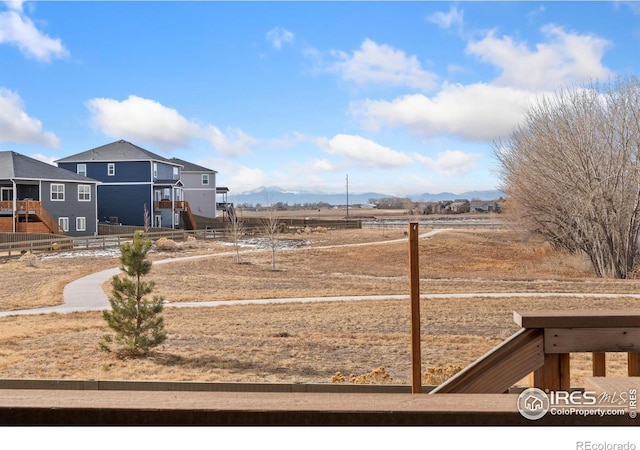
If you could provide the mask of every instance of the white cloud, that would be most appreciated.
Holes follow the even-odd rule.
[[[296,161],[289,163],[289,174],[300,174],[304,177],[311,176],[314,174],[321,173],[333,172],[337,170],[343,170],[345,166],[344,164],[335,164],[324,157],[320,159],[316,158],[302,163]]]
[[[333,154],[342,155],[359,162],[366,167],[372,168],[375,167],[402,167],[412,164],[412,159],[404,153],[383,146],[372,141],[356,135],[338,134],[329,140],[325,138],[318,140],[318,144],[328,153]]]
[[[252,152],[252,148],[258,141],[254,138],[248,135],[241,130],[236,128],[229,128],[226,134],[220,131],[217,127],[210,125],[204,130],[204,137],[221,153],[228,156],[250,155]]]
[[[362,85],[369,83],[379,83],[397,86],[404,86],[424,90],[430,90],[435,86],[437,77],[434,73],[423,70],[422,66],[415,55],[407,56],[403,51],[395,49],[387,45],[380,45],[367,38],[362,44],[359,50],[354,51],[351,56],[341,51],[333,51],[332,55],[340,61],[330,66],[330,71],[336,71],[340,73],[343,79]]]
[[[55,58],[62,58],[68,56],[68,51],[63,45],[60,39],[56,39],[52,38],[38,30],[32,21],[27,17],[22,14],[22,2],[13,2],[8,4],[11,10],[0,12],[0,44],[6,43],[14,45],[18,47],[22,53],[31,58],[41,61],[48,62]]]
[[[315,142],[316,138],[309,136],[297,131],[294,131],[286,134],[279,138],[275,138],[269,139],[267,143],[269,147],[281,149],[288,148],[293,148],[302,143]]]
[[[509,36],[497,37],[493,31],[488,33],[483,39],[468,44],[467,49],[469,53],[477,56],[483,61],[496,65],[503,71],[495,82],[500,85],[518,87],[526,89],[551,89],[597,79],[603,80],[611,75],[611,71],[601,64],[604,52],[610,45],[610,41],[591,35],[581,35],[567,32],[561,27],[554,25],[547,25],[541,29],[547,42],[537,44],[534,50],[530,50],[525,42],[516,42]]]
[[[28,116],[24,111],[24,105],[22,100],[19,95],[4,88],[0,88],[0,142],[30,143],[42,145],[50,147],[57,147],[61,144],[59,138],[53,133],[43,131],[41,121]]]
[[[59,159],[60,159],[60,157],[54,156],[53,157],[49,156],[39,153],[35,154],[30,155],[31,158],[41,161],[54,166],[58,165],[54,162]]]
[[[12,10],[19,12],[22,12],[23,8],[23,4],[25,3],[25,0],[9,0],[4,2],[9,9]]]
[[[132,95],[122,101],[106,98],[96,98],[88,101],[87,106],[91,114],[92,123],[106,135],[117,138],[143,141],[157,146],[166,151],[177,148],[186,147],[195,139],[206,139],[221,153],[227,155],[245,155],[251,153],[251,148],[257,141],[239,129],[231,128],[225,134],[213,125],[202,125],[184,118],[177,110],[167,107],[156,101]]]
[[[292,44],[294,40],[294,34],[287,30],[279,27],[275,27],[267,32],[266,38],[272,45],[272,46],[278,50],[281,50],[283,44]]]
[[[524,117],[524,113],[534,99],[532,93],[506,87],[500,87],[484,84],[460,85],[447,83],[439,93],[432,97],[420,94],[408,95],[390,101],[369,99],[352,105],[352,113],[359,118],[364,126],[374,130],[383,126],[392,127],[407,127],[417,134],[428,137],[443,135],[453,135],[471,141],[487,141],[508,134]]]
[[[192,138],[199,134],[199,126],[182,117],[175,109],[168,108],[155,101],[132,95],[122,102],[107,98],[97,98],[87,101],[88,108],[92,114],[92,123],[108,136],[119,138],[128,138],[152,143],[164,149],[168,149],[187,146]]]
[[[456,176],[465,174],[473,170],[477,165],[480,155],[473,153],[467,153],[457,150],[448,150],[443,152],[438,153],[437,159],[433,159],[429,157],[416,153],[414,155],[415,159],[421,163],[425,167],[447,176]]]
[[[259,168],[253,168],[246,166],[225,158],[207,157],[198,160],[194,163],[210,168],[219,172],[216,181],[217,186],[225,186],[229,188],[229,197],[241,193],[259,188],[259,187],[273,184],[273,178]]]
[[[427,18],[428,21],[434,23],[440,27],[444,29],[448,29],[454,26],[461,28],[463,24],[464,15],[464,11],[459,11],[455,5],[450,8],[448,13],[441,12],[437,12],[433,14]]]

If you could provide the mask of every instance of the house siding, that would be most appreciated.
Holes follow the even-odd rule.
[[[173,174],[173,170],[176,166],[163,163],[159,162],[156,162],[157,166],[157,175],[156,179],[161,180],[174,180]],[[178,166],[178,173],[180,176],[180,169]]]
[[[145,203],[150,212],[153,206],[151,203],[151,185],[107,185],[98,185],[98,217],[100,222],[108,222],[111,217],[118,217],[118,222],[124,225],[144,226],[144,207]]]
[[[43,181],[41,187],[41,204],[52,217],[57,221],[61,217],[69,217],[69,230],[66,234],[70,236],[84,236],[97,234],[96,201],[96,185],[93,183],[81,183],[58,181]],[[65,194],[64,201],[51,201],[50,192],[51,184],[63,184],[65,187]],[[91,189],[91,201],[78,201],[78,184],[89,185]],[[76,230],[76,217],[86,217],[86,230],[82,231]]]
[[[209,218],[216,218],[216,183],[215,172],[182,172],[182,177],[184,196],[186,201],[188,201],[193,214]],[[202,174],[205,173],[209,175],[209,185],[202,185]]]
[[[86,164],[87,174],[86,176],[106,183],[141,182],[151,182],[152,170],[150,161],[124,161],[104,162],[100,161],[96,162],[87,161],[85,162],[59,163],[59,167],[73,172],[77,172],[77,164]],[[115,164],[115,174],[111,176],[108,173],[108,164]]]

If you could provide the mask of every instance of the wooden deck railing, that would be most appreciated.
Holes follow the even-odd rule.
[[[15,203],[15,207],[16,217],[24,216],[28,219],[28,215],[35,215],[53,234],[65,234],[63,229],[59,225],[57,221],[50,215],[42,205],[40,201],[30,200],[17,200]],[[14,201],[0,201],[0,210],[9,211],[13,211],[14,205]]]
[[[154,209],[184,209],[185,207],[185,203],[187,202],[181,201],[162,200],[160,201],[154,201]]]
[[[593,376],[601,377],[606,375],[605,352],[626,352],[628,356],[628,377],[640,377],[640,310],[634,311],[539,311],[520,313],[514,311],[514,320],[522,327],[520,331],[435,389],[431,393],[501,393],[530,373],[530,386],[545,390],[570,390],[570,354],[576,352],[593,353]]]

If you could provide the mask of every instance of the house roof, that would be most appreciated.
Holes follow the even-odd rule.
[[[20,154],[12,151],[0,151],[0,179],[44,180],[67,181],[90,183],[99,183],[98,181],[78,174]]]
[[[217,171],[203,167],[181,159],[173,157],[171,160],[172,161],[183,166],[183,172],[202,172],[217,173]]]
[[[157,161],[174,165],[181,165],[177,163],[124,140],[120,140],[85,151],[56,161],[57,163],[90,162],[107,162],[130,161]]]

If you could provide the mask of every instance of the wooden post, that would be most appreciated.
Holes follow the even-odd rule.
[[[640,353],[636,352],[628,352],[628,377],[636,377],[640,376]]]
[[[600,352],[593,352],[592,355],[592,373],[594,377],[606,377],[606,353]]]
[[[561,354],[555,353],[546,353],[544,357],[544,365],[538,369],[534,371],[530,379],[531,387],[535,387],[541,389],[570,391],[570,354],[566,353]]]
[[[411,345],[412,367],[412,394],[421,393],[422,380],[421,363],[421,342],[420,303],[420,298],[419,261],[418,234],[418,223],[412,221],[409,225],[409,260],[411,312]]]

